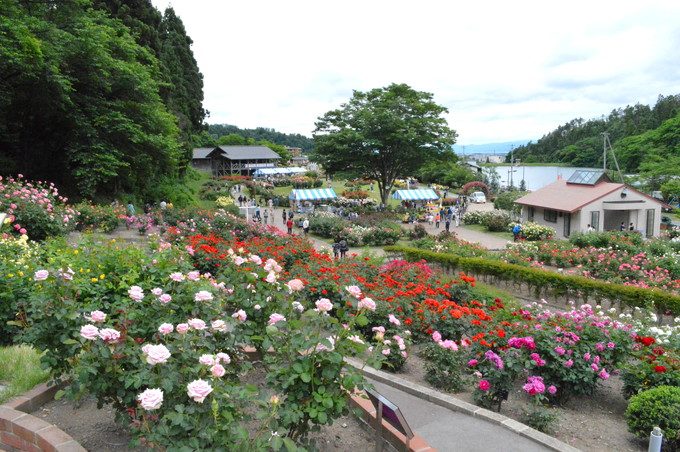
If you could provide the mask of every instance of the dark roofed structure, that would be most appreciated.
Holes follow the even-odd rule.
[[[212,148],[197,148],[193,150],[192,166],[199,170],[209,172],[216,177],[230,175],[251,175],[256,169],[274,167],[280,158],[278,154],[268,147],[259,145],[251,146],[228,146],[224,145]]]

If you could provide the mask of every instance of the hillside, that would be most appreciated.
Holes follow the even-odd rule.
[[[614,110],[609,115],[587,121],[581,118],[574,119],[543,136],[537,142],[518,147],[514,152],[515,158],[527,162],[547,162],[564,163],[575,166],[586,166],[597,167],[602,166],[603,132],[608,132],[611,142],[623,171],[638,173],[647,160],[680,154],[678,135],[680,135],[680,94],[667,96],[660,95],[656,104],[652,107],[640,104]]]
[[[253,129],[243,129],[233,125],[221,124],[211,124],[208,128],[209,134],[216,140],[221,137],[232,134],[239,135],[247,139],[252,139],[259,142],[266,141],[285,146],[302,148],[304,152],[309,152],[313,149],[314,144],[312,139],[300,134],[287,134],[268,128],[260,127]]]

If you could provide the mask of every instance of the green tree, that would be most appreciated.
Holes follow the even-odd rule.
[[[434,102],[432,94],[415,90],[405,84],[393,84],[384,88],[379,88],[366,92],[355,91],[348,103],[335,110],[330,111],[318,119],[314,133],[315,149],[312,159],[322,165],[326,171],[332,174],[341,171],[349,171],[361,177],[369,177],[377,180],[382,201],[385,205],[395,180],[399,177],[413,176],[427,161],[439,159],[451,151],[456,135],[442,116],[448,110]]]

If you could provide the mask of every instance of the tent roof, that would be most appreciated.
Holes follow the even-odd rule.
[[[333,199],[338,197],[332,188],[324,189],[320,188],[318,189],[293,189],[289,197],[291,199],[301,201],[312,200],[318,200]]]
[[[409,190],[398,190],[394,193],[393,197],[396,199],[405,200],[430,200],[439,199],[439,197],[434,190],[430,189],[411,189]]]

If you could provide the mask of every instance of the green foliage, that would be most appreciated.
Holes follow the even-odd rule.
[[[458,188],[469,182],[478,180],[480,176],[479,173],[474,172],[467,167],[459,164],[452,158],[451,160],[439,161],[432,161],[425,164],[418,172],[418,179],[425,183],[435,183],[454,188]]]
[[[680,387],[661,386],[643,392],[631,398],[625,414],[629,431],[642,439],[647,439],[654,427],[660,427],[664,435],[665,443],[669,450],[676,450],[680,444]]]
[[[107,233],[114,231],[117,227],[119,223],[119,216],[124,215],[126,211],[124,207],[117,208],[110,205],[96,205],[84,202],[76,205],[75,208],[79,213],[77,223],[77,230],[96,231]]]
[[[660,189],[665,200],[670,201],[673,197],[680,198],[680,180],[675,179],[664,182],[662,185],[661,183]]]
[[[642,246],[643,240],[642,236],[638,233],[634,232],[621,231],[599,231],[601,232],[579,233],[572,234],[569,241],[580,248],[594,247],[597,248],[611,248],[623,251],[634,252],[638,250]]]
[[[508,191],[498,194],[494,200],[494,208],[508,211],[512,212],[517,213],[521,210],[521,206],[515,204],[515,201],[526,194],[528,193],[525,191],[514,190],[516,191]]]
[[[448,109],[435,103],[432,94],[416,91],[405,84],[393,84],[366,92],[355,91],[351,99],[339,109],[328,112],[317,120],[314,136],[316,149],[312,158],[321,164],[331,174],[342,171],[350,171],[361,177],[369,177],[377,181],[382,202],[386,205],[388,197],[396,179],[412,175],[428,161],[439,160],[451,152],[451,146],[455,141],[456,133],[449,128],[443,115]]]
[[[523,413],[522,422],[539,431],[550,434],[554,431],[555,423],[557,420],[557,416],[553,409],[549,409],[542,407],[535,407],[535,408],[528,410]]]
[[[278,132],[273,129],[260,127],[253,129],[242,129],[236,126],[224,124],[210,124],[208,128],[210,135],[216,139],[223,139],[224,136],[231,136],[239,142],[219,143],[222,144],[251,144],[263,140],[285,146],[302,148],[304,152],[309,152],[313,150],[314,144],[313,140],[300,134],[289,134]],[[248,142],[247,139],[253,139],[252,143]]]
[[[543,225],[533,222],[526,222],[521,224],[521,230],[520,235],[524,240],[531,241],[542,241],[551,239],[555,235],[555,231],[552,227]],[[507,225],[507,230],[511,232],[517,223],[512,222]]]
[[[669,312],[673,315],[680,315],[680,297],[666,291],[621,285],[574,275],[567,275],[535,268],[531,268],[483,258],[467,258],[448,253],[439,253],[415,248],[396,246],[389,246],[384,249],[389,252],[402,253],[406,258],[418,260],[424,259],[430,262],[436,262],[448,268],[471,272],[475,274],[487,275],[510,281],[521,282],[537,289],[544,290],[549,288],[559,294],[570,294],[585,297],[594,297],[620,301],[625,306],[647,308],[653,305],[657,309]]]
[[[465,381],[462,373],[463,365],[462,353],[459,351],[453,351],[442,347],[434,343],[429,343],[422,352],[422,356],[428,361],[425,367],[425,380],[434,387],[449,392],[457,392],[464,388]]]

